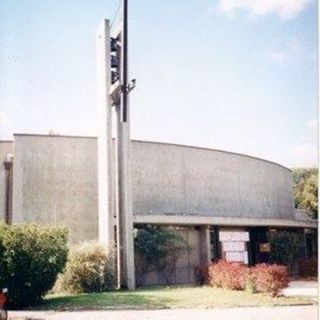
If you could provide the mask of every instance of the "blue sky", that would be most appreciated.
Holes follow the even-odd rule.
[[[142,0],[130,1],[130,76],[137,79],[137,86],[131,95],[132,138],[202,146],[249,154],[278,162],[287,166],[313,166],[317,164],[317,123],[318,119],[317,54],[317,7],[315,0],[198,0],[178,1]],[[0,0],[0,139],[12,138],[12,133],[48,133],[50,129],[61,134],[96,135],[96,33],[98,25],[103,18],[113,19],[120,0]],[[113,25],[119,21],[117,14]]]

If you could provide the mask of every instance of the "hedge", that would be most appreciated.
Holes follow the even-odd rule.
[[[286,288],[289,283],[289,279],[287,267],[285,266],[275,264],[269,265],[264,263],[262,264],[258,264],[250,269],[250,276],[253,281],[256,291],[258,292],[271,294],[273,296],[277,296],[281,293],[282,289]]]
[[[212,286],[226,288],[224,289],[239,290],[244,290],[246,285],[246,280],[249,272],[249,268],[245,264],[236,262],[228,262],[221,260],[209,266],[208,271],[209,284]]]
[[[208,266],[208,281],[209,285],[226,289],[237,290],[249,289],[253,293],[258,292],[271,294],[273,296],[278,296],[284,288],[288,287],[289,279],[287,267],[275,264],[267,265],[269,264],[259,264],[251,268],[242,263],[234,262],[228,262],[221,260]]]
[[[1,269],[0,276],[0,288],[8,288],[9,298],[9,306],[12,308],[19,308],[29,306],[39,302],[46,293],[51,289],[55,282],[58,274],[62,271],[66,263],[68,251],[67,244],[67,230],[63,228],[44,225],[30,224],[8,225],[0,221],[0,265]]]

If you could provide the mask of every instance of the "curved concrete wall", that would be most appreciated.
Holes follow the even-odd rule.
[[[193,215],[227,217],[239,217],[273,219],[294,219],[294,205],[292,189],[292,176],[290,170],[275,163],[239,154],[214,150],[176,145],[134,141],[133,146],[133,208],[134,214],[164,215]]]
[[[205,149],[167,144],[133,141],[132,146],[132,166],[133,204],[134,222],[143,223],[156,218],[157,223],[168,223],[174,218],[200,225],[207,218],[206,224],[215,224],[213,217],[220,217],[219,224],[228,224],[228,219],[239,225],[248,223],[248,220],[267,219],[266,225],[274,218],[276,224],[295,222],[291,175],[290,170],[273,163],[242,155]],[[13,177],[13,222],[44,222],[66,225],[70,230],[70,237],[72,242],[98,238],[98,208],[97,139],[84,137],[47,136],[35,135],[15,135]],[[3,145],[3,155],[13,147],[9,144],[8,146]],[[4,178],[0,181],[3,189]],[[232,219],[237,216],[241,219]]]

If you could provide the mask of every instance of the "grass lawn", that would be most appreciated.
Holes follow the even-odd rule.
[[[311,304],[315,303],[311,299],[304,297],[285,297],[273,298],[269,296],[260,294],[253,294],[243,291],[231,291],[218,288],[204,287],[193,287],[188,286],[184,287],[159,287],[143,289],[139,289],[135,291],[114,291],[101,293],[70,295],[66,295],[58,294],[46,296],[43,304],[36,307],[36,309],[49,310],[69,310],[92,309],[151,309],[174,308],[207,308],[216,307],[255,306],[295,305],[306,304]]]

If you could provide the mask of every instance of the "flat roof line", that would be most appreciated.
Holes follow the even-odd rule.
[[[17,136],[28,136],[43,137],[47,137],[52,138],[50,137],[57,138],[55,137],[68,138],[82,138],[97,139],[97,137],[96,136],[92,136],[70,135],[50,134],[39,134],[21,133],[13,133],[14,137]]]

